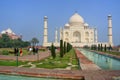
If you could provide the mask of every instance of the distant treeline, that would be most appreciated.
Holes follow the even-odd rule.
[[[0,48],[10,48],[19,47],[17,48],[21,47],[25,47],[30,46],[30,42],[28,41],[24,41],[21,39],[12,39],[6,34],[2,34],[2,36],[0,38]]]

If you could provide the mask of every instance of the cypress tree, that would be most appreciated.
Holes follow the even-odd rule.
[[[97,48],[96,44],[95,46],[94,44],[94,50],[98,49]]]
[[[100,51],[100,44],[98,44],[98,51]]]
[[[69,43],[67,43],[67,52],[68,52],[72,49],[72,45]]]
[[[72,49],[72,45],[70,43],[70,51]]]
[[[51,49],[51,54],[53,58],[54,60],[56,56],[55,50],[55,48],[52,42]]]
[[[113,50],[112,49],[111,45],[109,45],[109,51]]]
[[[71,44],[67,43],[67,52],[71,51],[70,50],[70,45]]]
[[[104,49],[105,53],[107,48],[106,47],[106,43]]]
[[[60,40],[60,57],[63,57],[63,40]]]
[[[101,48],[100,48],[102,52],[103,48],[101,43]]]
[[[93,50],[93,46],[91,44],[91,50]]]
[[[66,42],[64,42],[64,55],[66,52]]]
[[[69,43],[67,41],[67,52],[69,52]]]

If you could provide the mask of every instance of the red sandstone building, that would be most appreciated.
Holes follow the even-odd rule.
[[[8,29],[4,30],[0,33],[0,37],[3,35],[1,34],[6,34],[12,39],[22,39],[22,38],[21,34],[20,36],[15,34],[9,27]]]

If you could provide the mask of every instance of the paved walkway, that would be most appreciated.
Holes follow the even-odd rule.
[[[76,50],[76,54],[79,61],[79,66],[80,66],[82,70],[101,70],[101,68],[99,67],[91,61],[86,58],[79,50]]]
[[[120,70],[102,70],[97,67],[90,61],[81,54],[80,51],[76,50],[77,57],[79,58],[80,62],[80,63],[82,70],[65,70],[49,69],[33,68],[28,68],[18,67],[8,66],[10,67],[6,66],[0,66],[0,73],[9,74],[23,75],[27,76],[42,77],[47,77],[62,78],[70,78],[74,80],[79,80],[83,79],[88,80],[120,80]],[[19,57],[19,60],[26,60],[33,61],[37,60],[37,55],[29,55],[27,56]],[[39,53],[39,58],[40,60],[49,56],[50,56],[50,52],[41,52],[43,53]],[[0,59],[10,60],[10,59],[14,60],[17,58],[14,56],[10,56],[12,57],[6,56],[4,56],[0,55]],[[119,77],[119,79],[116,78]]]
[[[19,56],[18,57],[19,61],[34,61],[38,60],[39,57],[39,61],[40,60],[44,59],[50,56],[50,52],[48,51],[46,52],[40,52],[39,54],[33,55]],[[16,60],[16,56],[12,56],[0,55],[0,60]]]
[[[82,79],[89,80],[120,80],[116,78],[119,77],[120,77],[120,70],[105,70],[107,71],[101,70],[96,70],[98,71],[90,70],[81,70],[83,71],[77,70],[58,70],[48,69],[32,68],[21,68],[15,67],[11,66],[13,67],[8,66],[10,67],[4,66],[0,66],[0,73],[8,74],[21,75],[28,76],[41,77],[45,77],[49,78],[47,77],[62,78],[70,78],[74,80],[82,80],[80,79],[84,80]]]

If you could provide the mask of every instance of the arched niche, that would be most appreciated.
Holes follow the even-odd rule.
[[[64,39],[66,40],[64,41],[69,42],[69,39],[67,38]]]
[[[89,37],[89,32],[85,32],[85,37]]]
[[[76,31],[73,33],[73,37],[74,41],[72,42],[81,42],[81,37],[80,32]]]

